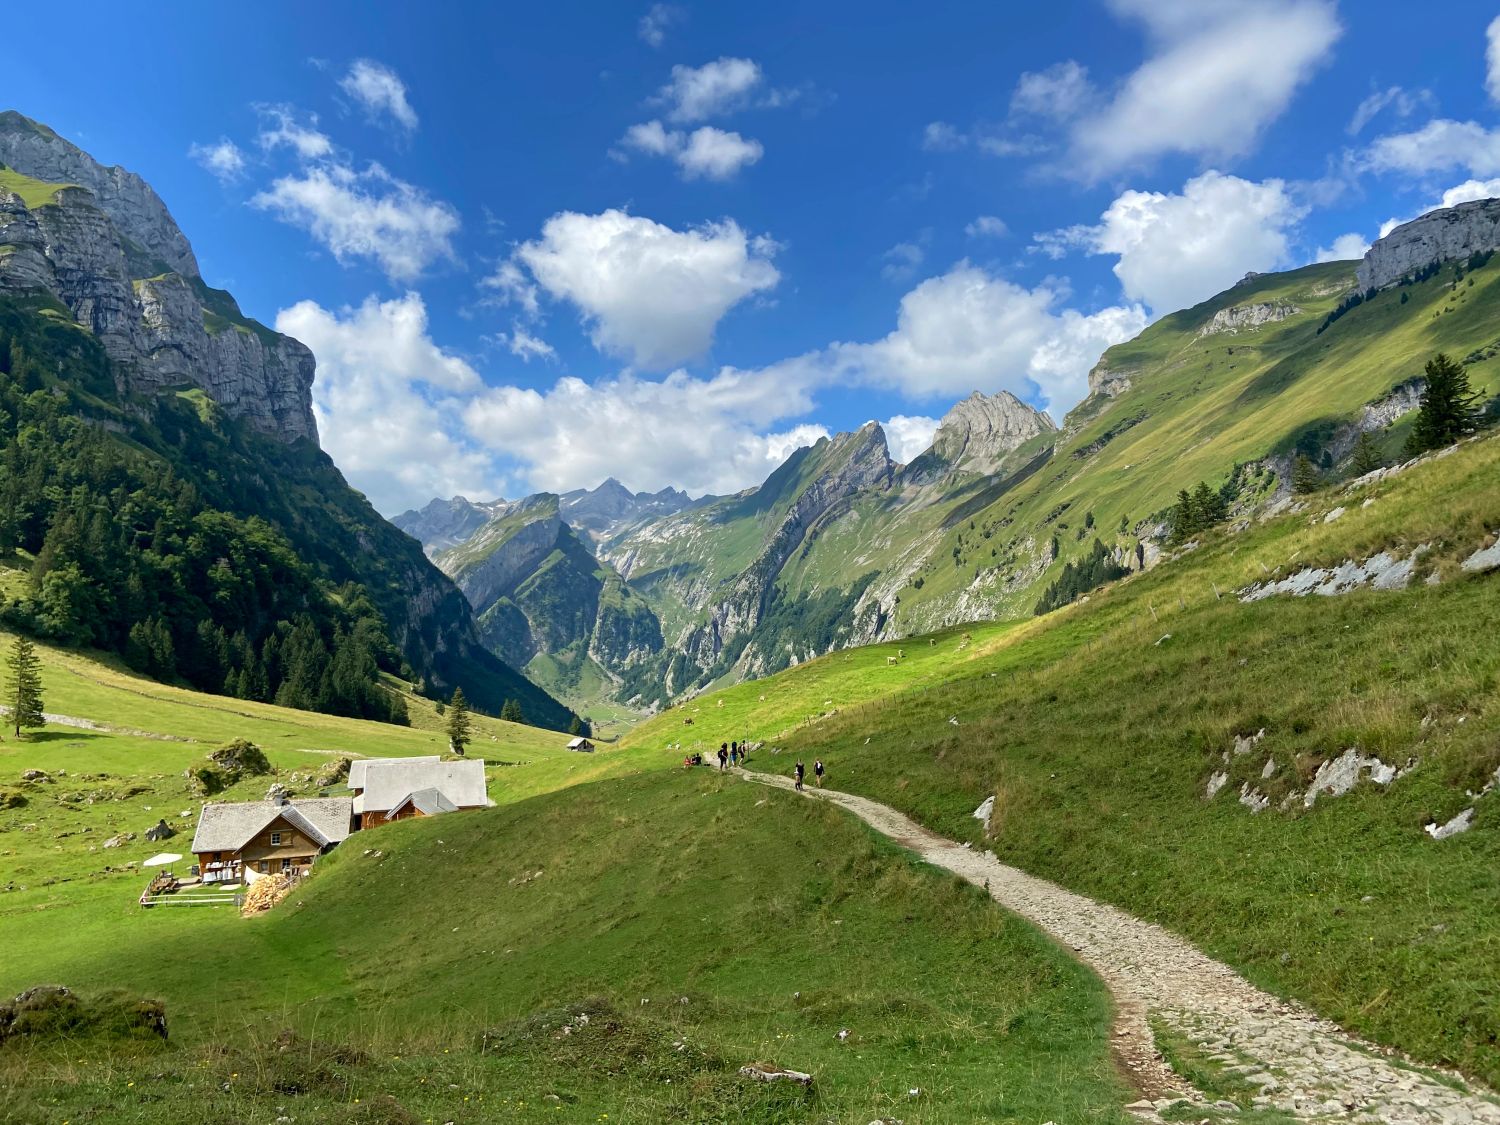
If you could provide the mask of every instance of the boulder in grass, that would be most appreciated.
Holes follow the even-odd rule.
[[[810,1087],[814,1081],[811,1074],[760,1062],[754,1062],[740,1068],[739,1073],[742,1077],[769,1083],[783,1081],[796,1083],[804,1087]]]
[[[157,842],[169,839],[176,835],[176,831],[162,817],[156,825],[146,831],[145,838],[150,841]]]

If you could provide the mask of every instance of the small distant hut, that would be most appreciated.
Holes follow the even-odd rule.
[[[593,752],[595,749],[595,744],[587,738],[582,736],[571,739],[567,744],[567,748],[572,751],[579,752]]]

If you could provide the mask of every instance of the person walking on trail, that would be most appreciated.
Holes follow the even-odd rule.
[[[727,744],[721,744],[718,753],[719,768],[722,772],[726,768],[728,756]]]
[[[825,768],[820,758],[814,762],[814,770],[816,783],[819,788],[822,787]]]
[[[796,761],[795,770],[796,774],[795,789],[799,792],[803,790],[804,786],[805,767],[803,761]]]
[[[739,757],[738,747],[737,743],[731,743],[730,756],[730,763],[733,767],[738,765]]]

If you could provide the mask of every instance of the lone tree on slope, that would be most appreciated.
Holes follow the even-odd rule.
[[[471,721],[466,700],[460,687],[455,689],[448,711],[447,734],[452,752],[462,756],[471,737]]]
[[[1294,491],[1298,493],[1309,493],[1315,491],[1320,487],[1321,481],[1318,471],[1309,457],[1305,454],[1299,454],[1294,463],[1292,475],[1292,486]]]
[[[1475,429],[1479,418],[1477,407],[1481,396],[1472,390],[1465,367],[1441,353],[1427,363],[1425,369],[1427,385],[1421,397],[1419,412],[1405,446],[1409,454],[1416,455],[1451,444]]]
[[[1385,462],[1369,431],[1362,431],[1356,441],[1351,461],[1351,471],[1353,476],[1357,478],[1384,467]]]
[[[45,723],[39,661],[32,642],[24,636],[16,635],[8,661],[11,680],[7,698],[15,735],[20,738],[23,729],[43,727]]]
[[[517,723],[524,723],[525,719],[519,701],[514,699],[507,699],[504,703],[500,715],[501,720]]]

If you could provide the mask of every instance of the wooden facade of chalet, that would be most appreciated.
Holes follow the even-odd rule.
[[[206,882],[253,881],[261,876],[284,873],[305,874],[319,856],[334,847],[353,831],[352,801],[348,798],[318,798],[305,800],[206,804],[201,812],[192,847],[201,878]]]

